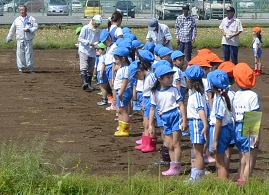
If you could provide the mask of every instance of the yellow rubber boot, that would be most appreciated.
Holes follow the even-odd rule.
[[[128,123],[122,122],[121,127],[119,133],[116,134],[116,131],[114,135],[120,137],[128,137],[129,135],[130,127],[130,123]]]
[[[119,129],[113,134],[116,136],[119,134],[122,128],[122,121],[119,121],[118,123],[118,127]]]

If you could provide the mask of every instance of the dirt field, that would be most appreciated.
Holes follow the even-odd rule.
[[[159,152],[149,153],[144,154],[139,151],[134,151],[135,140],[140,138],[142,129],[141,113],[135,113],[134,128],[130,137],[122,138],[117,138],[112,135],[116,129],[117,124],[114,120],[115,113],[112,111],[106,111],[104,107],[98,107],[95,103],[101,99],[96,90],[91,93],[84,92],[81,88],[78,63],[76,56],[76,50],[35,50],[35,74],[29,74],[25,73],[19,74],[16,67],[15,54],[15,50],[0,50],[0,110],[1,114],[0,133],[0,140],[3,141],[17,142],[22,139],[34,137],[37,135],[48,134],[48,137],[45,151],[53,161],[65,153],[69,154],[75,159],[67,166],[73,167],[81,160],[81,165],[90,164],[90,168],[87,172],[88,174],[105,175],[112,175],[116,174],[127,175],[128,167],[128,162],[131,167],[131,173],[134,174],[138,172],[147,172],[153,175],[158,175],[158,167],[153,166],[153,161],[159,158]],[[269,59],[265,54],[269,52],[269,49],[263,49],[264,74],[257,79],[257,85],[253,88],[260,95],[261,105],[261,109],[263,113],[261,141],[259,153],[254,175],[260,177],[268,174],[269,155],[268,151],[269,147],[269,127],[268,122],[269,94],[268,90],[269,84],[268,68],[266,63]],[[190,146],[189,137],[184,137],[182,141],[183,157],[183,162],[182,173],[186,175],[190,172]],[[239,61],[243,61],[253,65],[253,60],[251,49],[247,49],[241,48],[239,52]],[[235,149],[233,156],[230,173],[235,173],[238,163],[238,156]],[[211,164],[206,167],[213,172],[215,172],[214,164]],[[222,53],[221,49],[213,50],[222,58]],[[162,142],[159,136],[158,145],[159,149]]]

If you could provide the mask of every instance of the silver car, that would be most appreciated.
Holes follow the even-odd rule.
[[[69,6],[66,0],[49,0],[48,5],[47,12],[47,16],[60,16],[60,15],[64,16],[68,16],[69,14]]]
[[[2,0],[0,0],[0,16],[3,16],[4,14],[4,5]]]

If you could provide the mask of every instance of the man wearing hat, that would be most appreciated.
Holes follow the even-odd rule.
[[[221,31],[222,35],[222,43],[223,49],[224,61],[229,61],[231,57],[231,61],[236,65],[238,62],[238,50],[239,38],[239,34],[243,31],[243,27],[242,26],[241,21],[234,16],[235,10],[233,7],[230,6],[226,8],[226,11],[227,17],[225,17],[219,27]]]
[[[148,33],[146,37],[146,41],[148,42],[150,41],[155,43],[155,45],[160,44],[171,49],[172,49],[172,44],[171,39],[172,41],[172,36],[171,34],[168,26],[164,24],[159,23],[157,19],[156,18],[152,18],[149,22],[148,27]]]
[[[196,27],[196,23],[194,18],[193,16],[189,14],[189,5],[187,5],[187,4],[182,6],[183,14],[178,16],[176,20],[175,29],[174,27],[175,35],[177,40],[178,46],[178,50],[179,50],[184,53],[185,50],[185,54],[186,60],[188,63],[191,59],[192,47],[192,43],[194,43],[196,38],[197,31]]]
[[[79,42],[79,49],[80,67],[80,71],[82,83],[82,87],[84,91],[90,92],[94,90],[91,86],[91,82],[93,74],[95,62],[96,54],[95,45],[94,43],[99,41],[100,34],[100,30],[98,27],[101,23],[103,18],[99,15],[95,15],[92,19],[89,24],[82,27],[78,40]]]

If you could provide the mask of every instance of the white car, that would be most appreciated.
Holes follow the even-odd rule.
[[[3,16],[4,14],[4,5],[2,0],[0,0],[0,16]]]
[[[72,11],[82,11],[83,9],[83,7],[80,1],[73,0],[71,3],[72,9]]]
[[[4,5],[4,11],[7,12],[13,12],[15,10],[16,12],[17,8],[17,3],[14,3],[14,1],[12,1],[9,3]]]
[[[255,2],[249,1],[242,1],[238,3],[239,7],[242,8],[254,8],[255,6]]]

